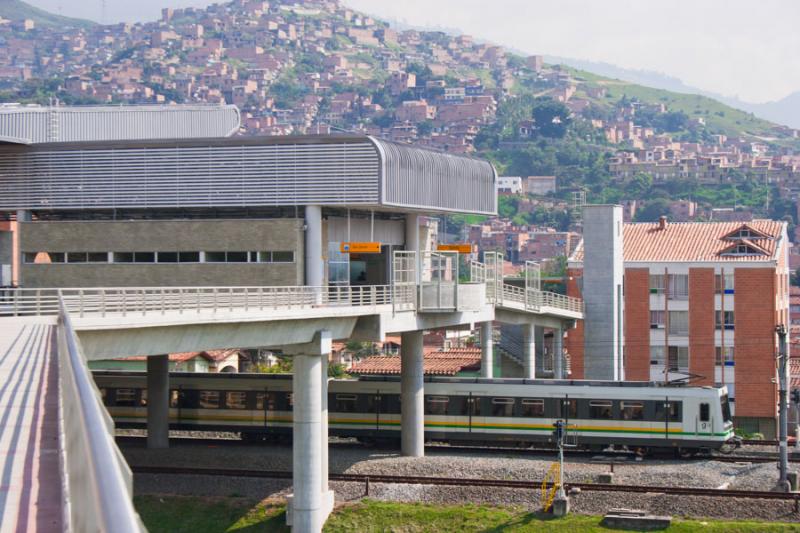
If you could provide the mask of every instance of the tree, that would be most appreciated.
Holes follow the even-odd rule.
[[[669,212],[669,201],[663,198],[659,198],[654,200],[647,202],[644,207],[636,211],[635,220],[638,222],[654,222],[658,221],[659,217],[667,215]]]
[[[637,172],[625,186],[625,193],[632,198],[640,198],[652,188],[653,182],[653,178],[650,174],[642,172]]]
[[[557,102],[549,98],[542,97],[536,99],[532,113],[538,133],[545,137],[556,138],[563,138],[566,134],[571,121],[569,109],[563,103]]]

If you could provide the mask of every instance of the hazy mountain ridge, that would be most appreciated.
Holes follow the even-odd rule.
[[[614,65],[610,63],[555,56],[545,56],[546,62],[563,64],[601,75],[619,79],[646,86],[686,94],[697,94],[709,97],[743,111],[750,112],[761,118],[794,128],[800,129],[800,91],[795,92],[778,101],[763,103],[746,102],[739,99],[700,89],[686,84],[678,78],[656,71],[640,69],[631,69]]]
[[[55,14],[38,8],[19,0],[0,0],[0,16],[5,19],[16,21],[27,19],[33,20],[37,25],[51,27],[90,27],[96,24],[91,21],[83,19],[67,17]]]

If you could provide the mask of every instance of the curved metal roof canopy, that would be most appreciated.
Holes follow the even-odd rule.
[[[128,209],[204,207],[262,207],[306,205],[349,206],[441,212],[492,214],[496,213],[495,170],[487,161],[447,154],[358,135],[328,136],[244,137],[221,139],[185,139],[173,141],[145,141],[56,143],[27,146],[0,146],[0,210],[31,209],[37,210]]]
[[[0,105],[0,136],[26,140],[30,143],[121,140],[134,139],[174,139],[198,137],[227,137],[238,131],[240,124],[240,114],[235,105],[150,105],[116,106],[26,106],[14,104]]]

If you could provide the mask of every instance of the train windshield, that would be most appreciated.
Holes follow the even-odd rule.
[[[727,394],[720,396],[723,419],[726,422],[731,422],[732,420],[729,401]]]

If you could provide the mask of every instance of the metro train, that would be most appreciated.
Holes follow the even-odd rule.
[[[732,448],[736,444],[726,387],[667,386],[644,382],[554,381],[511,379],[455,378],[426,378],[424,384],[425,440],[467,443],[500,443],[527,446],[552,444],[555,421],[563,420],[567,423],[568,433],[580,447],[600,450],[612,445],[625,446],[643,452],[668,449],[684,454]],[[291,437],[292,427],[292,375],[260,374],[218,374],[172,373],[170,377],[170,425],[172,429],[240,432],[243,438],[257,440]],[[400,436],[400,380],[396,377],[363,377],[359,379],[338,379],[329,381],[329,435],[355,438],[365,442],[397,441]],[[118,427],[138,428],[146,426],[146,374],[139,372],[94,371],[94,377],[106,406]]]

